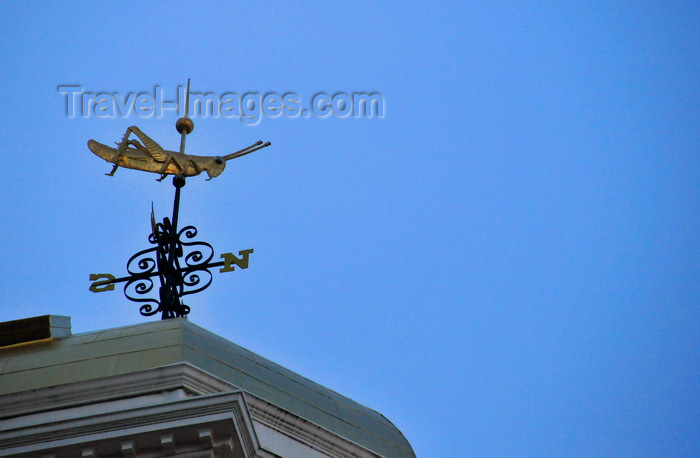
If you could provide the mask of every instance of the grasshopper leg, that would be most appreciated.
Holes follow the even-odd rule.
[[[112,169],[111,172],[105,174],[105,175],[110,176],[114,176],[114,174],[118,168],[120,166],[117,164],[115,164]]]

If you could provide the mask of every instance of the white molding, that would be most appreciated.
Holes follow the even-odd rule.
[[[83,405],[89,405],[119,399],[176,390],[183,388],[191,394],[200,395],[235,390],[236,387],[188,363],[178,363],[170,365],[117,376],[108,377],[9,394],[0,397],[0,419]]]
[[[333,458],[359,457],[364,458],[376,458],[380,456],[359,445],[337,435],[322,427],[288,412],[253,395],[245,393],[248,407],[252,419],[270,428],[288,436],[308,446]]]
[[[365,448],[305,419],[299,417],[235,386],[186,362],[126,374],[61,385],[0,396],[0,441],[0,456],[4,456],[4,448],[28,447],[32,440],[43,441],[56,445],[83,442],[102,437],[120,438],[120,450],[125,446],[123,456],[139,456],[133,443],[129,445],[126,434],[138,434],[192,423],[183,423],[182,412],[202,420],[211,415],[210,421],[220,421],[224,412],[237,412],[240,438],[258,456],[272,456],[260,448],[255,432],[255,421],[332,458],[359,457],[374,458],[378,456]],[[109,426],[118,420],[123,427],[111,430]],[[44,455],[50,453],[50,447],[40,447]],[[135,417],[122,418],[128,413]],[[171,415],[167,409],[173,409]]]
[[[142,440],[154,435],[172,451],[177,446],[172,434],[183,436],[191,431],[206,448],[208,442],[202,440],[201,430],[214,427],[225,431],[233,440],[224,438],[223,445],[228,440],[232,447],[240,447],[244,457],[261,456],[257,439],[242,391],[193,397],[157,405],[126,409],[115,412],[103,412],[88,416],[0,431],[0,456],[43,456],[56,450],[79,447],[83,449],[88,448],[113,447],[121,450],[125,446],[133,449],[134,445],[127,445],[129,440]]]

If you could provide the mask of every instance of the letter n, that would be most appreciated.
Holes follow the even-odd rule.
[[[219,256],[224,260],[224,266],[220,269],[220,273],[234,271],[235,269],[234,265],[239,267],[242,269],[247,269],[249,265],[249,255],[255,251],[252,249],[248,249],[239,251],[240,259],[231,253],[224,253]]]

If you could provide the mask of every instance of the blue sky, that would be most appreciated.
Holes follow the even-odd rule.
[[[13,2],[3,6],[1,83],[2,133],[0,300],[3,321],[45,314],[71,315],[75,333],[145,322],[121,292],[89,293],[89,273],[123,274],[128,257],[147,246],[151,201],[159,218],[171,212],[172,184],[155,182],[156,175],[124,169],[106,178],[110,166],[86,149],[88,138],[111,145],[134,123],[166,148],[177,149],[176,113],[147,117],[67,116],[59,85],[76,85],[88,92],[128,94],[161,88],[170,96],[190,77],[193,91],[223,93],[296,93],[307,109],[315,93],[379,92],[385,101],[383,118],[264,117],[253,127],[233,118],[197,117],[186,147],[190,154],[225,155],[262,138],[273,146],[232,162],[217,179],[189,178],[183,192],[180,223],[193,224],[218,253],[255,248],[247,270],[215,275],[212,287],[189,300],[191,321],[383,413],[402,430],[420,457],[497,456],[690,456],[700,454],[700,231],[700,139],[699,135],[700,9],[695,2],[456,2],[430,6],[419,2],[162,3]]]

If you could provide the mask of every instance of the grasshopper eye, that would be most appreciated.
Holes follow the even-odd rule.
[[[218,155],[215,159],[215,161],[218,165],[219,164],[223,163],[223,159],[219,156]]]

